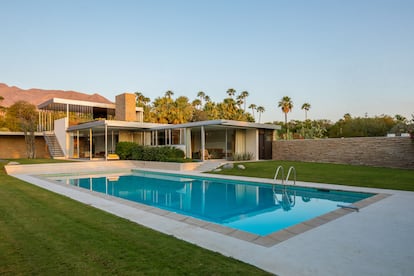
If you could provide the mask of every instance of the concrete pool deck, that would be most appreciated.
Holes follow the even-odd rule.
[[[60,184],[40,178],[34,175],[33,171],[40,173],[56,173],[55,168],[43,169],[31,167],[32,171],[25,173],[23,169],[11,175],[38,186],[69,197],[76,200],[159,231],[240,260],[279,275],[412,275],[414,267],[414,192],[362,188],[301,182],[296,183],[300,186],[306,186],[386,194],[391,195],[361,209],[360,212],[349,212],[345,215],[271,246],[267,247],[204,228],[199,225],[181,221],[175,217],[173,213],[166,214],[160,211],[138,208],[136,204],[91,192],[78,188]],[[59,172],[73,172],[72,163],[65,163],[64,170],[58,168]],[[112,164],[111,170],[128,170],[133,164],[123,167]],[[98,169],[88,165],[88,170],[93,172],[106,170],[101,165]],[[242,177],[230,177],[234,179],[246,180]],[[265,180],[248,178],[248,180],[258,180],[265,182]],[[212,177],[221,177],[216,174]]]

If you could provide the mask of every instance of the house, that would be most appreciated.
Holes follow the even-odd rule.
[[[143,108],[136,107],[134,94],[125,93],[117,96],[114,104],[110,104],[53,98],[39,105],[39,130],[55,136],[66,158],[103,158],[107,160],[115,151],[116,144],[121,141],[128,141],[151,146],[162,146],[166,145],[177,147],[183,150],[187,158],[200,159],[231,159],[238,154],[250,154],[254,160],[272,159],[272,142],[275,136],[275,132],[281,126],[226,120],[214,120],[194,122],[173,125],[169,124],[145,123],[143,119]],[[76,122],[72,114],[76,114]]]

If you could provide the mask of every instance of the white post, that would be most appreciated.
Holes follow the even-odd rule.
[[[201,160],[203,161],[205,160],[204,156],[205,146],[205,131],[204,126],[201,126],[201,153],[200,151],[201,156]]]
[[[90,140],[89,147],[89,156],[91,161],[92,159],[92,130],[90,127],[89,136]]]
[[[105,123],[105,159],[107,162],[108,158],[108,140],[107,142],[108,138],[107,140],[108,131],[106,121]]]

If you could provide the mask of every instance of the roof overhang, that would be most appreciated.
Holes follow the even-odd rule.
[[[98,120],[77,125],[69,127],[68,131],[73,131],[91,129],[104,129],[106,124],[106,127],[113,129],[126,130],[136,131],[143,130],[158,130],[173,129],[186,128],[211,127],[221,126],[225,127],[242,128],[246,129],[248,128],[263,129],[276,130],[280,130],[282,126],[278,126],[280,125],[252,123],[239,121],[227,120],[214,120],[193,122],[181,124],[167,124],[149,123],[131,122],[111,120]]]
[[[280,130],[282,126],[270,124],[263,124],[246,122],[242,121],[226,120],[209,120],[207,121],[202,121],[179,124],[172,125],[172,124],[156,127],[153,128],[153,130],[164,129],[187,128],[199,127],[204,126],[223,126],[239,128],[252,128],[261,129]]]
[[[76,100],[57,98],[52,98],[38,105],[38,109],[47,110],[66,110],[67,107],[69,107],[69,111],[72,112],[78,111],[75,108],[81,106],[83,107],[102,108],[111,109],[115,109],[115,104],[111,103],[103,103],[86,101]]]
[[[94,121],[81,124],[72,126],[67,129],[70,132],[79,130],[96,129],[103,129],[106,127],[105,126],[111,129],[127,130],[131,130],[135,131],[140,130],[148,130],[152,129],[156,127],[162,126],[162,124],[150,123],[132,122],[112,120],[96,120],[98,121]]]

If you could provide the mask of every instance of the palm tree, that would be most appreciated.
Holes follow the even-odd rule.
[[[168,98],[169,98],[173,97],[171,96],[174,95],[174,92],[170,90],[169,90],[165,92],[165,96]]]
[[[241,95],[238,95],[236,99],[236,104],[237,104],[239,109],[241,109],[241,105],[245,102],[244,101]]]
[[[206,95],[203,91],[199,91],[197,94],[197,97],[201,98],[200,99],[200,104],[202,107],[203,103],[204,98],[205,100]]]
[[[255,114],[254,114],[257,107],[257,105],[255,104],[250,104],[248,108],[252,110],[252,114],[254,118],[255,116]]]
[[[278,107],[281,107],[283,114],[284,112],[285,118],[285,124],[287,127],[287,113],[291,111],[293,108],[293,103],[290,97],[286,96],[284,96],[278,103]]]
[[[146,97],[140,92],[136,92],[134,93],[136,97],[136,106],[139,107],[143,107],[147,105],[150,101],[150,98]]]
[[[246,103],[247,103],[246,99],[249,95],[249,92],[247,91],[243,91],[244,92],[241,92],[240,97],[243,101],[244,103],[244,111],[246,111]]]
[[[265,110],[266,109],[262,106],[258,106],[257,109],[256,109],[259,115],[259,124],[261,121],[261,115]]]
[[[303,110],[305,110],[305,121],[307,121],[307,113],[311,107],[312,106],[308,103],[304,103],[301,108]]]
[[[284,96],[278,103],[278,107],[281,107],[283,113],[284,113],[285,117],[285,121],[286,131],[288,135],[287,115],[287,113],[291,111],[293,107],[293,103],[290,97],[286,96]],[[287,140],[287,137],[286,138]]]
[[[232,97],[236,94],[236,90],[232,88],[230,88],[225,92],[230,96],[228,97]]]
[[[195,99],[194,101],[193,99],[192,105],[197,109],[199,109],[202,104],[201,100],[199,99]]]

